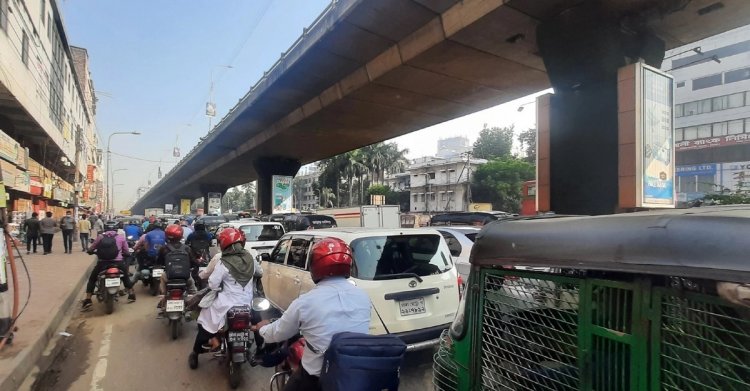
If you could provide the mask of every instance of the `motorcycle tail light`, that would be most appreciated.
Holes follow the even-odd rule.
[[[169,293],[169,298],[173,300],[177,300],[182,299],[183,294],[182,290],[178,289],[171,289]]]
[[[111,267],[113,268],[108,268],[105,273],[108,276],[119,276],[120,272],[121,271],[117,268]]]
[[[237,317],[233,319],[232,319],[230,323],[230,328],[233,330],[243,330],[249,328],[250,324],[249,319],[244,317]]]

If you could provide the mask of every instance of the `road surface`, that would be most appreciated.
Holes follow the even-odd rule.
[[[46,391],[67,390],[75,391],[92,390],[121,391],[144,390],[167,390],[188,389],[196,391],[215,391],[229,388],[224,366],[219,366],[217,360],[211,360],[207,354],[200,357],[200,367],[196,370],[190,370],[186,362],[196,334],[196,322],[184,324],[182,336],[176,340],[171,340],[166,320],[155,319],[157,298],[148,295],[141,284],[136,284],[137,303],[127,304],[124,296],[115,306],[115,313],[106,316],[102,305],[94,301],[93,311],[73,314],[66,330],[71,336],[58,339],[54,357],[51,366],[27,381],[32,390]],[[416,391],[432,389],[431,382],[432,350],[407,354],[405,366],[402,370],[402,385],[399,390]],[[264,391],[269,389],[268,383],[273,372],[270,368],[243,366],[243,382],[239,389]]]

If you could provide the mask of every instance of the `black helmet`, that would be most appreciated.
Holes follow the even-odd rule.
[[[105,232],[112,231],[117,231],[119,223],[115,221],[108,221],[104,223],[104,230]]]
[[[198,231],[205,231],[206,229],[205,223],[201,222],[195,222],[194,227],[195,230]]]

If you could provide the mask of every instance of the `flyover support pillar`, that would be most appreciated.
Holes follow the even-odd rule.
[[[538,100],[538,150],[539,210],[567,214],[610,214],[618,212],[618,87],[617,72],[619,68],[640,61],[659,68],[664,56],[664,43],[637,21],[612,16],[594,4],[589,3],[541,24],[537,27],[537,41],[554,93],[549,98],[543,97]]]
[[[219,203],[228,189],[228,186],[219,184],[211,184],[209,185],[201,185],[200,189],[203,196],[203,214],[209,214],[216,213],[210,202],[209,197],[214,194],[219,193]],[[219,208],[220,210],[220,203]]]
[[[272,178],[274,175],[291,176],[295,176],[301,167],[300,161],[292,158],[276,157],[263,157],[258,159],[254,163],[254,167],[258,175],[257,186],[257,192],[258,208],[261,214],[271,214],[273,211],[272,186]]]

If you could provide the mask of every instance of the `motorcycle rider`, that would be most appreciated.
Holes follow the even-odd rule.
[[[130,240],[138,241],[143,233],[143,231],[137,220],[130,220],[127,225],[125,225],[124,229],[126,237]]]
[[[186,245],[181,243],[183,233],[181,226],[174,224],[170,224],[164,231],[167,242],[164,246],[159,249],[156,262],[157,265],[165,265],[166,256],[169,252]],[[166,290],[166,284],[169,279],[166,272],[162,274],[160,282],[160,290],[161,294],[165,294]],[[194,294],[196,291],[195,282],[191,276],[187,281],[188,294]],[[196,263],[195,259],[190,251],[186,250],[190,259],[191,265]],[[157,307],[163,309],[166,298],[164,296]]]
[[[206,227],[204,223],[200,222],[196,222],[194,226],[195,231],[188,235],[185,242],[192,250],[195,257],[198,258],[201,256],[208,257],[208,250],[214,237],[210,232],[206,231]]]
[[[138,265],[138,270],[139,272],[148,266],[155,264],[159,250],[166,242],[166,237],[159,222],[156,221],[149,225],[149,231],[140,237],[134,248],[137,255]]]
[[[241,305],[251,305],[253,298],[254,259],[244,248],[245,237],[242,231],[232,228],[226,228],[220,233],[218,240],[222,253],[221,259],[210,275],[208,284],[210,289],[218,292],[215,299],[209,307],[202,309],[198,319],[199,330],[194,343],[193,350],[190,354],[188,362],[191,369],[196,369],[198,365],[198,355],[218,347],[219,343],[215,336],[224,325],[226,313],[234,306]]]
[[[97,254],[97,264],[90,274],[86,288],[86,297],[82,303],[82,310],[88,310],[92,305],[91,298],[93,294],[99,272],[111,267],[116,267],[121,270],[123,284],[128,291],[128,302],[134,302],[136,299],[132,283],[128,277],[128,273],[126,265],[123,259],[129,255],[129,250],[125,238],[117,234],[117,222],[109,221],[104,224],[103,232],[99,234],[88,250],[88,253],[93,254],[99,247],[102,240],[105,236],[114,239],[117,247],[117,256],[113,259],[101,259]]]
[[[323,363],[324,352],[328,349],[333,335],[342,332],[368,333],[370,321],[371,303],[368,295],[361,289],[348,282],[352,265],[352,251],[346,243],[339,239],[328,237],[312,245],[310,267],[311,276],[316,285],[313,289],[294,300],[283,314],[281,318],[270,324],[266,319],[251,327],[251,331],[258,331],[266,343],[281,342],[287,340],[300,332],[305,337],[306,345],[300,368],[292,374],[283,391],[306,390],[320,390],[319,379]]]

